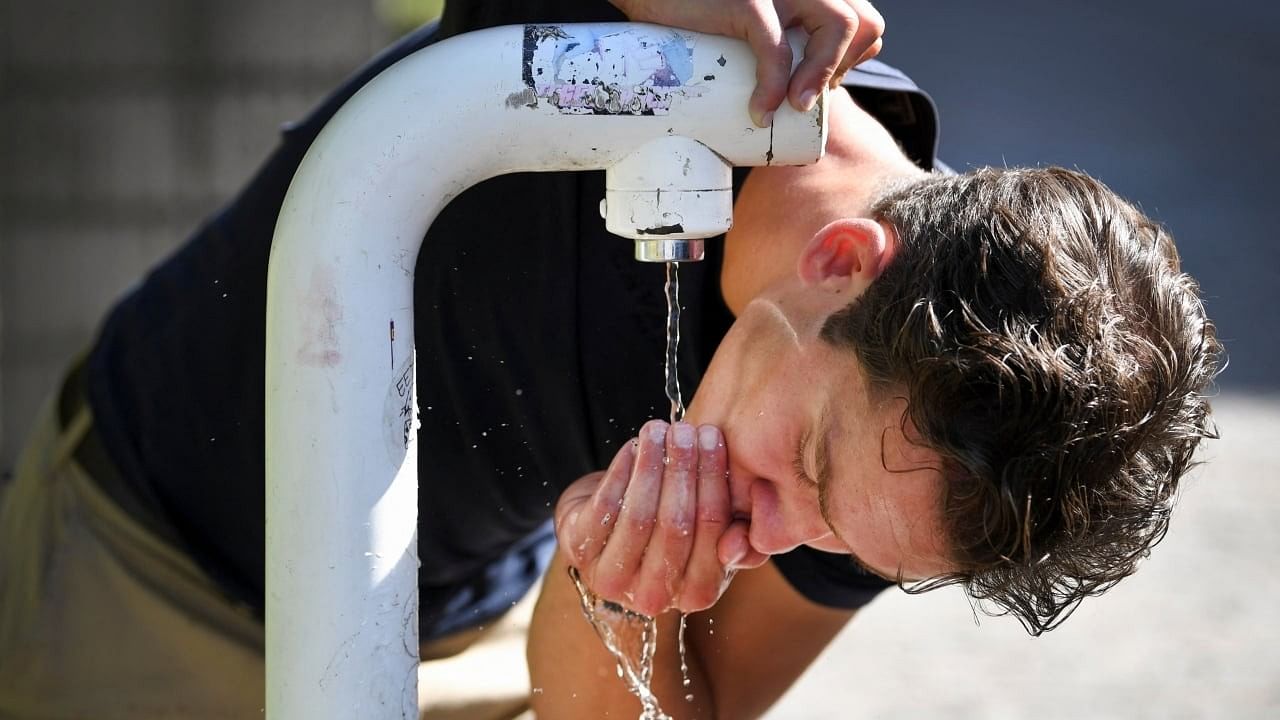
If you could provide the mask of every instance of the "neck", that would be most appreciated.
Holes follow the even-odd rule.
[[[814,165],[799,167],[766,167],[753,169],[737,198],[733,228],[726,237],[726,254],[721,276],[722,293],[730,310],[738,316],[747,304],[775,285],[795,279],[797,259],[802,248],[817,231],[835,219],[869,216],[870,207],[886,185],[926,175],[905,157],[884,127],[855,105],[846,92],[832,92],[829,101],[829,136],[826,156]]]

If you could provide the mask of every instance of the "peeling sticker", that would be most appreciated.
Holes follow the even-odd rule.
[[[532,105],[526,101],[527,93],[516,93],[506,99],[508,107],[535,106],[538,99],[546,100],[564,114],[604,115],[666,115],[673,99],[689,94],[693,76],[693,38],[673,30],[645,27],[532,25],[525,25],[522,76],[532,95]]]

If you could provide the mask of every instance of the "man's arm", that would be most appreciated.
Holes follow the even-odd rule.
[[[761,716],[791,685],[855,613],[816,605],[798,594],[769,562],[757,569],[741,571],[716,606],[689,616],[686,635],[690,688],[682,687],[677,637],[679,614],[671,611],[658,618],[658,649],[654,664],[653,689],[666,713],[683,718],[751,718]],[[615,661],[581,613],[581,606],[562,554],[558,554],[545,579],[529,634],[528,659],[534,693],[532,705],[540,717],[562,718],[626,717],[639,712],[639,703],[615,672]]]

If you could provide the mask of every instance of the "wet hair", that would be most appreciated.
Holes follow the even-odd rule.
[[[1062,168],[988,169],[957,176],[936,175],[889,193],[873,206],[873,215],[892,226],[900,240],[895,258],[857,301],[826,320],[823,338],[855,351],[875,391],[907,397],[904,418],[943,461],[942,524],[956,571],[906,589],[914,593],[958,583],[990,614],[1014,614],[1033,635],[1057,627],[1085,597],[1100,594],[1129,574],[1164,536],[1179,484],[1201,439],[1215,437],[1205,393],[1217,371],[1220,348],[1192,278],[1183,272],[1170,234],[1094,178]]]

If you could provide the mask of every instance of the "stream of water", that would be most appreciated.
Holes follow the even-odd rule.
[[[661,708],[651,686],[657,643],[656,622],[654,618],[628,610],[617,604],[597,597],[582,582],[576,569],[570,568],[570,575],[579,594],[584,615],[615,659],[618,676],[626,682],[631,692],[640,700],[642,710],[639,720],[673,720]],[[667,303],[666,346],[664,373],[665,392],[670,404],[670,420],[672,424],[682,420],[685,412],[678,379],[678,356],[680,311],[678,263],[666,263],[666,280],[664,288]],[[687,615],[680,614],[678,644],[683,685],[687,692],[691,684],[686,657],[685,635]],[[694,697],[687,693],[684,699],[691,701]]]

